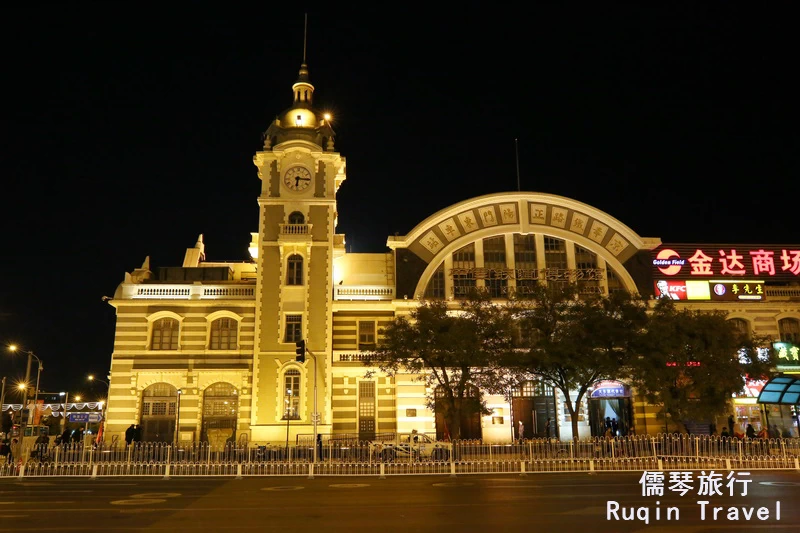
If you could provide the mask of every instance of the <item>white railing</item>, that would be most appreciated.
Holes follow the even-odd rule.
[[[150,443],[85,445],[79,442],[64,446],[33,446],[22,451],[21,459],[8,461],[0,456],[0,477],[73,476],[234,476],[279,475],[287,476],[344,475],[485,474],[555,472],[730,469],[791,469],[800,471],[800,439],[744,439],[664,434],[656,436],[587,439],[576,442],[563,442],[553,439],[534,439],[505,444],[494,444],[477,441],[456,441],[439,444],[437,448],[421,453],[417,447],[403,456],[401,447],[393,448],[391,444],[343,439],[336,435],[327,435],[318,445],[315,463],[313,441],[310,435],[292,443],[236,444],[217,446],[206,443]]]
[[[192,284],[139,284],[123,285],[123,299],[155,299],[196,300],[227,299],[250,300],[255,299],[255,284],[249,283],[238,285]]]
[[[334,288],[334,300],[356,300],[363,301],[386,300],[394,300],[395,289],[393,286],[383,285],[336,285]]]
[[[311,234],[312,228],[312,224],[280,224],[280,234],[287,235],[307,235]]]

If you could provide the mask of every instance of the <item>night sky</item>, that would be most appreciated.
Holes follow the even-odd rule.
[[[460,3],[457,13],[428,6],[308,12],[307,59],[317,107],[333,112],[337,151],[347,158],[347,179],[339,193],[339,233],[344,233],[350,252],[383,252],[388,235],[403,234],[440,209],[479,195],[518,190],[517,160],[520,189],[566,196],[604,210],[644,237],[659,237],[665,242],[797,243],[798,163],[796,18],[772,5],[749,11],[722,3],[643,10],[627,8],[533,7],[512,11],[508,3],[486,3],[481,7]],[[251,232],[257,230],[260,183],[252,159],[271,120],[292,103],[291,87],[303,58],[303,9],[253,3],[254,8],[173,11],[156,4],[109,11],[106,3],[90,8],[4,9],[0,42],[3,48],[0,156],[2,236],[0,307],[0,344],[18,343],[43,359],[42,390],[94,394],[85,382],[85,374],[107,375],[115,325],[114,309],[100,301],[150,255],[152,268],[181,265],[185,251],[204,233],[207,259],[245,261]],[[24,358],[0,354],[0,374],[13,382],[24,375]]]

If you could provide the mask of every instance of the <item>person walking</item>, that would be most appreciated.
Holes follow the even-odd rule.
[[[125,438],[126,446],[129,446],[133,442],[135,434],[136,428],[136,424],[132,424],[126,429],[125,434]]]
[[[140,424],[136,424],[134,429],[133,436],[133,441],[136,442],[141,442],[142,438],[143,430]]]
[[[545,434],[545,435],[548,439],[551,435],[551,418],[547,418],[544,430]]]
[[[751,424],[747,424],[746,429],[746,434],[745,434],[748,439],[753,439],[757,438],[757,435],[754,428]]]

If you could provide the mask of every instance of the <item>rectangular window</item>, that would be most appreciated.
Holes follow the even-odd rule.
[[[526,235],[518,234],[514,234],[514,241],[515,273],[516,283],[516,292],[522,295],[530,294],[538,282],[538,269],[536,253],[535,236],[531,234]]]
[[[469,244],[453,253],[453,265],[452,272],[454,297],[461,298],[465,297],[476,288],[475,264],[475,251],[474,244]]]
[[[179,328],[179,324],[176,319],[164,318],[153,323],[151,349],[154,350],[178,350]]]
[[[599,272],[596,254],[578,245],[575,245],[576,274],[579,293],[582,297],[593,295],[601,294],[602,290],[598,273]]]
[[[498,237],[488,238],[483,240],[484,267],[486,272],[485,286],[491,298],[499,298],[507,296],[508,273],[506,271],[507,266],[506,262],[505,241],[503,236]]]
[[[376,346],[376,323],[373,321],[358,321],[358,344],[359,350],[375,350]]]
[[[299,419],[300,394],[300,372],[295,369],[288,369],[284,375],[284,403],[285,407],[283,419]]]
[[[428,299],[443,299],[445,296],[445,287],[444,268],[441,264],[438,269],[433,274],[425,290],[424,296]]]
[[[285,333],[284,342],[289,343],[293,343],[302,340],[302,315],[287,315],[285,323]]]
[[[546,271],[546,278],[549,287],[565,286],[569,281],[567,274],[568,262],[567,264],[566,242],[561,239],[545,236],[544,239],[544,251]]]

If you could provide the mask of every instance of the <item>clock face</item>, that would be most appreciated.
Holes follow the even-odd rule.
[[[312,179],[311,174],[305,167],[299,166],[289,168],[285,173],[283,180],[286,187],[294,191],[302,191],[310,186]]]

